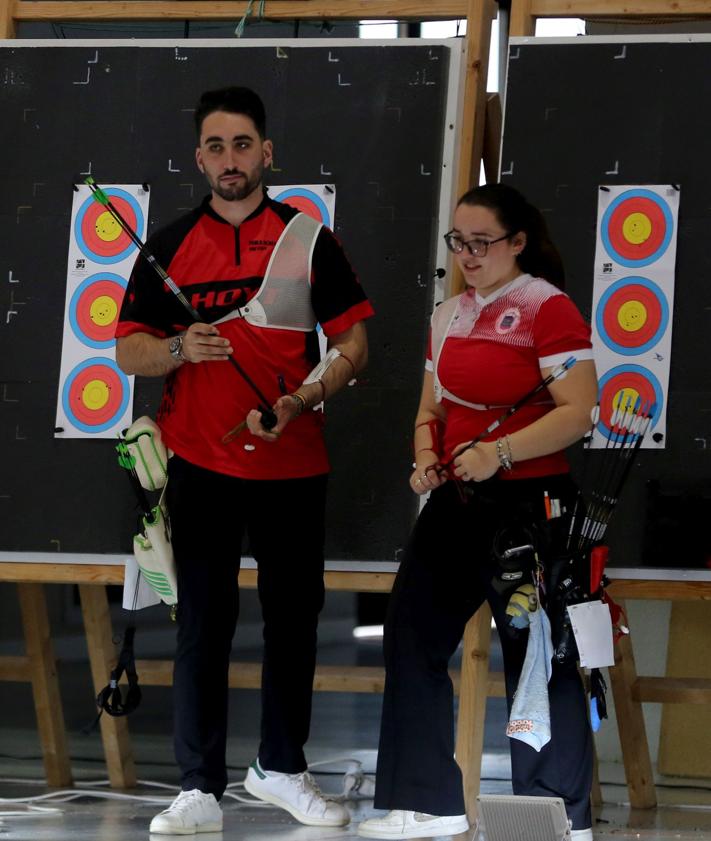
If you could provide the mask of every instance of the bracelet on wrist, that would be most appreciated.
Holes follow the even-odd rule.
[[[296,413],[294,417],[300,416],[306,407],[306,401],[304,397],[297,391],[290,394],[289,396],[295,400],[297,404],[297,409]]]
[[[341,350],[340,357],[342,359],[350,365],[351,371],[351,376],[350,380],[354,379],[356,375],[356,371],[355,366],[351,359],[345,354]]]
[[[510,442],[508,436],[504,438],[500,438],[496,440],[496,453],[501,466],[505,470],[510,471],[513,467],[513,461]]]

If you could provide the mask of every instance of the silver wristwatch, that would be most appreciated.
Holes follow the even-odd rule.
[[[176,360],[182,362],[188,361],[182,352],[183,340],[183,334],[178,334],[171,339],[168,346],[170,355]]]

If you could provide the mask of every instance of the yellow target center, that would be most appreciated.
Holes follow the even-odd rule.
[[[98,326],[106,326],[112,323],[116,319],[118,308],[115,300],[111,297],[107,295],[100,295],[92,303],[90,307],[90,319]]]
[[[626,332],[634,332],[640,330],[646,322],[647,318],[647,310],[645,306],[642,302],[635,300],[631,300],[624,303],[618,310],[617,318],[619,326]]]
[[[84,387],[82,391],[82,400],[85,406],[92,410],[100,410],[105,406],[109,399],[110,392],[106,382],[99,380],[90,380]]]
[[[97,236],[102,240],[106,242],[113,242],[118,239],[122,232],[122,230],[120,226],[113,217],[110,212],[105,211],[98,216],[95,223],[95,228]]]
[[[639,392],[633,388],[627,387],[618,391],[614,396],[612,404],[615,408],[622,412],[636,405],[636,401],[640,398]]]
[[[644,213],[638,212],[629,214],[623,223],[623,236],[630,244],[639,245],[645,242],[651,236],[652,226],[650,219]]]

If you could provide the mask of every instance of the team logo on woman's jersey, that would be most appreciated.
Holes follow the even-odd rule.
[[[521,311],[516,307],[512,307],[505,310],[498,318],[495,325],[496,332],[500,335],[504,335],[517,327],[521,320]]]

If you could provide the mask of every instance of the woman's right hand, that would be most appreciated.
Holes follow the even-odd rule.
[[[415,467],[409,481],[412,489],[416,494],[421,495],[426,493],[444,484],[447,480],[446,473],[442,470],[436,453],[432,450],[425,449],[418,452],[415,461]]]

